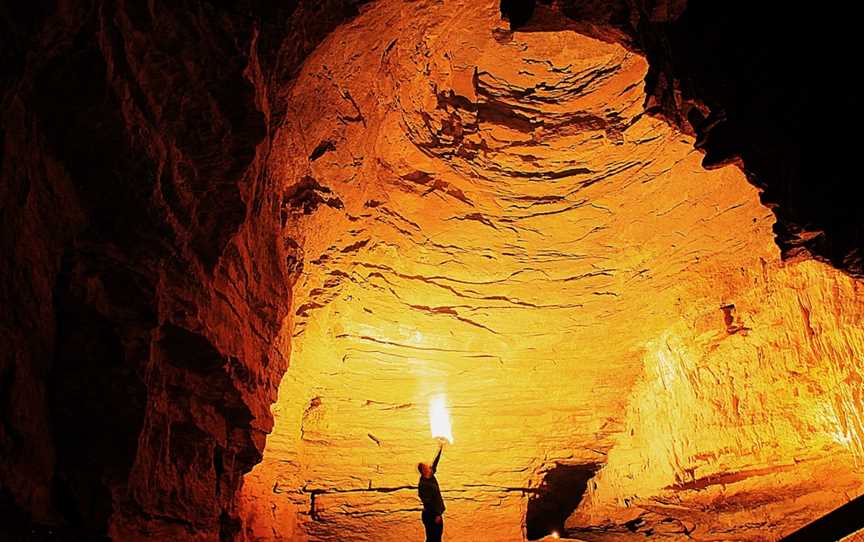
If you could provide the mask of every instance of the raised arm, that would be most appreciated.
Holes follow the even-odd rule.
[[[433,473],[437,472],[437,467],[442,453],[443,447],[443,443],[439,443],[439,449],[432,464],[432,469]]]

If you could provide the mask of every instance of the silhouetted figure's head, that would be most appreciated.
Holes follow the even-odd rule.
[[[419,462],[418,465],[418,470],[423,478],[427,478],[427,479],[432,477],[433,473],[432,467],[428,463]]]

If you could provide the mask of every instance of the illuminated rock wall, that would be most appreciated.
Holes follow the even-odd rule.
[[[861,359],[864,346],[861,306],[853,301],[861,295],[860,284],[822,265],[810,262],[782,267],[766,263],[762,269],[720,269],[694,282],[689,290],[712,283],[724,302],[722,319],[716,308],[686,307],[668,329],[645,345],[643,378],[632,390],[624,429],[589,491],[589,500],[568,522],[580,539],[609,540],[608,532],[667,534],[672,540],[687,535],[697,539],[747,540],[776,538],[862,493]]]
[[[430,397],[444,392],[452,411],[455,443],[444,451],[439,477],[448,507],[445,532],[451,540],[521,541],[531,501],[544,493],[543,476],[558,463],[602,467],[566,528],[582,537],[643,537],[646,530],[675,537],[776,537],[845,501],[838,487],[857,495],[864,480],[855,468],[860,407],[855,386],[862,341],[854,281],[815,262],[783,265],[772,239],[773,218],[738,168],[705,171],[691,139],[643,113],[645,61],[624,48],[566,31],[511,33],[499,19],[496,3],[456,2],[433,6],[382,2],[331,35],[308,60],[287,98],[294,121],[277,134],[274,159],[294,183],[282,208],[299,264],[291,364],[274,407],[276,422],[261,463],[246,479],[247,536],[261,540],[400,540],[421,538],[415,464],[434,453],[427,418]]]
[[[582,538],[773,539],[860,493],[860,295],[862,223],[854,171],[857,138],[837,135],[857,123],[856,20],[832,9],[774,10],[770,3],[648,0],[538,2],[532,17],[504,21],[497,1],[206,0],[65,0],[0,4],[0,461],[0,539],[93,540],[395,540],[420,538],[415,464],[434,453],[426,416],[430,397],[446,395],[456,436],[441,465],[449,540],[518,540],[557,529]],[[826,261],[847,274],[805,259]]]

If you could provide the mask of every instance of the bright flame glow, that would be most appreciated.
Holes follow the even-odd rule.
[[[430,401],[429,413],[430,421],[430,425],[432,436],[436,438],[440,437],[446,439],[452,444],[453,440],[451,424],[448,409],[447,410],[446,400],[444,395],[440,395],[433,397]]]

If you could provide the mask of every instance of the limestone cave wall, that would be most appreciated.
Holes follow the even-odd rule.
[[[445,487],[447,533],[459,540],[507,541],[558,533],[585,540],[672,539],[777,539],[861,492],[858,375],[862,340],[857,281],[813,260],[784,260],[775,239],[775,219],[737,163],[707,168],[696,136],[650,114],[650,66],[629,42],[586,31],[550,9],[513,33],[492,3],[454,2],[441,7],[378,3],[328,37],[308,59],[286,99],[298,120],[274,136],[273,156],[297,183],[283,204],[303,268],[297,284],[292,366],[282,384],[263,461],[247,476],[243,494],[247,536],[254,540],[399,540],[421,538],[413,464],[430,452],[426,414],[431,396],[445,393],[452,406],[457,443],[447,448],[440,478]],[[534,510],[564,501],[553,481],[560,469],[590,473],[581,502],[578,483],[562,484],[577,497],[557,521]]]
[[[842,17],[842,7],[832,5],[822,9],[789,9],[776,2],[689,2],[678,0],[627,0],[604,2],[572,0],[501,1],[502,13],[521,31],[540,32],[568,27],[603,40],[621,43],[645,55],[650,67],[646,79],[646,109],[665,118],[681,130],[696,136],[695,146],[704,152],[703,167],[712,168],[735,162],[760,190],[760,200],[774,212],[776,241],[786,259],[815,258],[860,277],[862,273],[862,220],[857,208],[854,184],[850,184],[848,162],[842,157],[854,155],[854,138],[847,136],[860,117],[854,93],[855,80],[849,69],[856,34],[854,18]]]
[[[82,2],[4,3],[2,9],[2,155],[0,269],[3,356],[0,365],[0,491],[4,530],[29,538],[59,531],[70,540],[110,535],[114,540],[232,539],[240,525],[232,503],[242,475],[258,461],[273,420],[269,408],[287,363],[287,351],[278,342],[291,302],[291,282],[279,217],[281,179],[266,167],[271,132],[285,114],[278,106],[281,88],[318,40],[355,9],[348,1],[279,6],[250,3],[217,5],[206,2]],[[298,36],[285,41],[283,31]]]
[[[639,537],[753,540],[786,533],[861,493],[861,217],[854,199],[853,139],[842,135],[857,113],[850,57],[854,21],[828,9],[798,12],[764,4],[652,1],[588,2],[202,1],[49,0],[0,5],[0,416],[0,535],[19,540],[395,540],[418,535],[412,467],[428,450],[425,403],[431,393],[448,394],[457,440],[445,453],[449,536],[459,540],[515,540],[553,527],[590,541]],[[543,513],[563,488],[577,488],[553,522]]]

